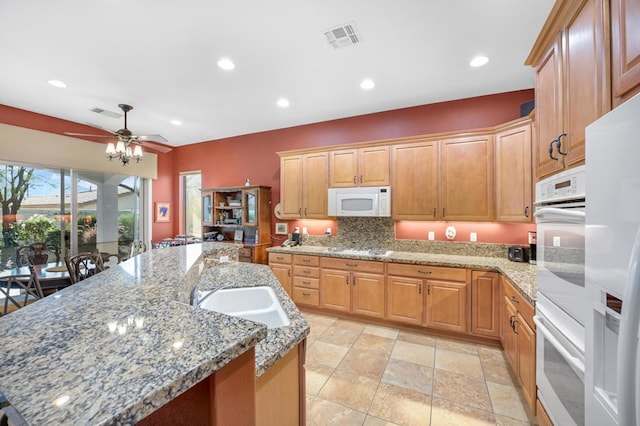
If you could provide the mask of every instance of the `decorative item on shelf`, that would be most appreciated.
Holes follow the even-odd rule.
[[[155,222],[171,222],[171,204],[166,202],[155,202]]]
[[[247,179],[245,179],[245,186],[250,186],[250,181],[247,177]]]
[[[236,230],[234,234],[234,242],[242,242],[243,240],[243,230]]]

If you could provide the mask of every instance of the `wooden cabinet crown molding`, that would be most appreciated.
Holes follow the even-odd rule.
[[[559,33],[565,28],[572,18],[587,0],[556,0],[556,1],[545,22],[525,62],[526,66],[536,66],[549,49],[556,41]]]
[[[367,147],[414,143],[433,141],[438,141],[444,139],[484,136],[490,136],[509,127],[516,126],[529,122],[533,119],[533,112],[527,116],[515,119],[506,123],[501,123],[495,126],[473,129],[418,135],[403,137],[353,143],[349,143],[319,147],[283,151],[275,152],[279,157],[283,157],[336,150],[354,149]]]

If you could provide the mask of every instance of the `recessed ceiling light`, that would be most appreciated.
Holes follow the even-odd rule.
[[[179,120],[175,119],[170,121],[171,124],[177,126],[179,126],[183,123]]]
[[[228,58],[222,58],[217,61],[217,63],[218,67],[224,70],[232,70],[236,67],[232,60]]]
[[[284,98],[281,98],[277,100],[277,105],[282,108],[286,108],[290,106],[290,103],[288,99]]]
[[[68,86],[63,82],[59,80],[53,79],[48,81],[49,84],[55,87],[61,88],[65,88]]]
[[[375,83],[373,80],[369,79],[366,79],[361,82],[360,87],[364,90],[370,90],[375,87]]]
[[[488,63],[489,62],[489,58],[485,56],[480,55],[473,58],[470,63],[470,66],[475,67],[479,67],[484,65]]]

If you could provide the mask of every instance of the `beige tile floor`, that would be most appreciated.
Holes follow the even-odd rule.
[[[498,348],[468,343],[315,314],[304,313],[312,328],[308,340],[306,366],[307,425],[433,425],[529,425],[534,421],[513,376],[502,350]]]

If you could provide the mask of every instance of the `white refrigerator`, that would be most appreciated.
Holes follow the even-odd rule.
[[[585,388],[586,424],[595,426],[618,425],[640,425],[640,374],[638,343],[640,319],[640,95],[636,95],[586,128],[586,194],[585,283],[590,302],[585,328],[586,339],[585,362]]]

